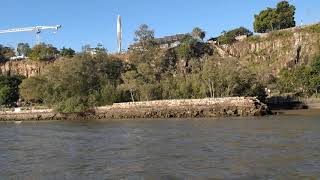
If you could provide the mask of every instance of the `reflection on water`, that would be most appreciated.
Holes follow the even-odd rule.
[[[298,112],[287,115],[252,118],[214,119],[182,120],[135,120],[99,122],[24,122],[18,125],[13,123],[0,123],[0,179],[134,179],[206,179],[210,178],[218,179],[320,179],[320,112],[308,113],[301,117]]]

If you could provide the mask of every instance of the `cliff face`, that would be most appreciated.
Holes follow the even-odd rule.
[[[51,62],[38,62],[30,60],[23,60],[21,61],[11,61],[1,64],[0,65],[0,74],[3,75],[10,75],[8,76],[17,75],[21,75],[27,77],[35,76],[40,74],[43,70],[45,66],[49,64]]]
[[[293,28],[285,30],[277,31],[267,34],[258,35],[250,37],[243,41],[235,43],[231,45],[221,45],[223,46],[212,45],[218,55],[222,57],[234,57],[238,58],[241,64],[248,67],[258,74],[262,78],[267,79],[271,76],[277,76],[281,69],[286,68],[291,68],[299,64],[309,64],[313,58],[320,53],[320,24],[313,25],[299,28]]]

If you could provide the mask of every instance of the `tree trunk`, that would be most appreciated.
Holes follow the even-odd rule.
[[[132,102],[136,102],[134,100],[133,90],[131,89],[130,89],[130,93],[132,101]]]

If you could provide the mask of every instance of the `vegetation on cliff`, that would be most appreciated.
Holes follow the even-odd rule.
[[[136,45],[125,54],[110,55],[102,45],[92,48],[88,45],[84,46],[82,52],[76,53],[70,48],[63,48],[59,50],[51,45],[43,44],[37,45],[30,50],[26,44],[21,44],[19,54],[28,54],[31,61],[42,61],[55,60],[39,75],[24,80],[20,86],[20,97],[27,102],[42,104],[56,109],[61,112],[81,112],[96,106],[111,104],[115,102],[144,101],[167,99],[181,99],[215,97],[244,96],[257,96],[261,101],[265,100],[266,95],[265,88],[272,88],[272,92],[279,90],[279,94],[292,93],[301,96],[317,95],[320,84],[320,57],[316,58],[312,63],[307,63],[314,57],[310,54],[303,57],[306,62],[301,62],[303,49],[311,49],[301,45],[302,39],[311,34],[320,32],[318,25],[297,29],[297,33],[307,31],[307,35],[296,34],[292,31],[274,31],[264,36],[253,36],[251,31],[243,27],[226,32],[216,39],[219,45],[211,45],[203,40],[207,33],[199,28],[195,28],[181,40],[177,46],[169,48],[161,48],[157,42],[153,31],[149,26],[144,24],[135,33]],[[285,17],[294,14],[294,8],[285,1],[281,1],[272,12],[276,14],[273,19],[263,18],[255,22],[263,21],[262,25],[266,25],[263,31],[267,31],[289,27],[293,25],[294,20]],[[8,60],[12,49],[0,46],[0,59]],[[236,37],[242,35],[251,36],[246,40],[237,43]],[[293,58],[289,57],[289,61],[279,65],[289,53]],[[225,51],[223,55],[219,54],[218,50]],[[8,89],[3,88],[4,95]],[[283,69],[279,74],[278,69]],[[315,39],[312,43],[317,43]]]
[[[292,69],[283,69],[277,81],[277,86],[281,93],[293,93],[300,96],[311,96],[313,95],[318,96],[318,92],[320,87],[320,56],[317,56],[311,63],[310,65],[303,65],[297,66]]]
[[[4,107],[10,106],[14,106],[18,100],[19,98],[19,85],[21,82],[23,78],[19,76],[11,76],[13,77],[7,76],[0,76],[0,106],[6,106]]]
[[[287,28],[294,27],[296,24],[294,17],[296,8],[294,7],[296,6],[291,5],[286,1],[282,1],[278,3],[276,8],[266,8],[268,9],[262,11],[257,15],[255,15],[254,27],[254,31],[257,32],[262,33],[269,32],[275,30],[285,29]]]
[[[202,36],[188,37],[184,40],[180,46],[170,49],[162,49],[156,44],[145,42],[152,42],[153,37],[149,28],[141,28],[136,32],[137,38],[143,41],[143,48],[138,48],[128,51],[129,63],[124,63],[124,61],[106,53],[106,51],[101,51],[94,55],[85,52],[75,55],[75,57],[62,59],[48,66],[45,71],[39,76],[25,79],[20,86],[20,93],[24,100],[36,103],[42,103],[47,106],[52,107],[61,112],[81,112],[96,106],[111,104],[115,102],[142,101],[165,99],[199,98],[214,97],[245,96],[257,96],[262,99],[266,97],[264,88],[258,81],[252,73],[238,63],[236,59],[225,59],[213,56],[213,52],[210,46],[201,40]]]
[[[243,27],[241,27],[225,32],[223,32],[223,35],[222,35],[217,38],[217,42],[220,44],[231,44],[237,41],[236,38],[238,36],[243,36],[241,35],[250,36],[254,34],[249,30]]]

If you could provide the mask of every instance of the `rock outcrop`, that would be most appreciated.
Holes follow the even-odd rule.
[[[246,40],[237,42],[231,45],[220,45],[222,46],[212,45],[218,55],[223,58],[232,57],[238,58],[241,64],[255,70],[257,74],[263,74],[266,76],[277,76],[281,69],[286,68],[291,68],[299,64],[309,64],[313,58],[320,53],[320,24],[308,25],[310,26],[298,27],[276,31],[270,33],[255,35],[246,39]]]
[[[255,98],[247,97],[233,97],[231,98],[198,99],[168,100],[150,101],[146,102],[124,103],[117,103],[111,106],[99,107],[92,111],[92,112],[76,114],[66,114],[54,113],[53,111],[49,110],[42,112],[37,111],[21,112],[4,112],[0,113],[0,120],[5,121],[10,121],[15,120],[19,121],[26,120],[48,120],[89,119],[124,119],[147,118],[194,118],[217,117],[240,116],[260,116],[270,114],[268,107]]]
[[[27,77],[35,76],[40,74],[43,70],[45,66],[51,63],[52,62],[41,62],[29,60],[23,60],[19,61],[9,61],[5,63],[0,64],[0,75],[8,75],[10,76],[15,75],[19,75]]]

